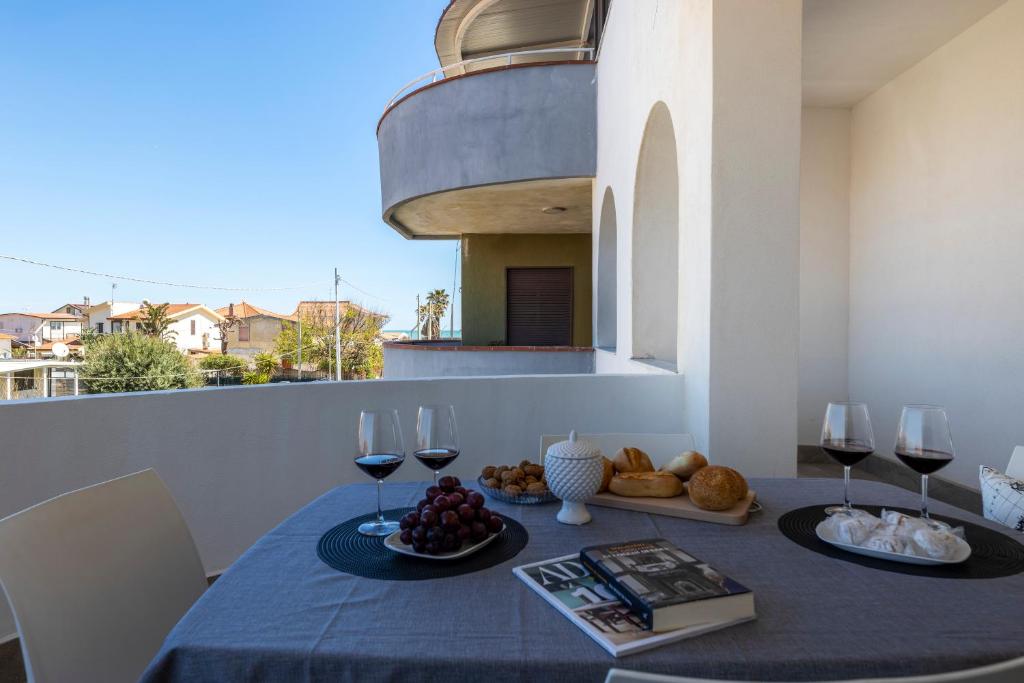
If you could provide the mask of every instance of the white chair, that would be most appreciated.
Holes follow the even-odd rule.
[[[1007,475],[1016,479],[1024,479],[1024,446],[1017,446],[1013,452],[1005,472]]]
[[[1020,683],[1024,678],[1024,656],[996,664],[961,671],[930,675],[907,677],[860,679],[841,681],[834,681],[830,683]],[[650,674],[611,668],[604,683],[730,683],[725,681]]]
[[[29,682],[38,683],[73,681],[135,682],[161,646],[166,635],[208,586],[204,570],[189,530],[166,486],[151,469],[62,495],[0,520],[0,581],[14,613]]]
[[[695,449],[695,442],[691,434],[612,433],[601,434],[579,434],[578,438],[587,440],[598,446],[605,455],[610,458],[622,447],[629,446],[641,449],[650,456],[655,467],[660,467],[680,453]],[[541,435],[539,455],[541,463],[549,445],[567,439],[568,435],[546,435]]]

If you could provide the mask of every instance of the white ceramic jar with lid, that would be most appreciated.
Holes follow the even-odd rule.
[[[558,521],[566,524],[581,525],[591,521],[591,516],[584,503],[595,495],[600,488],[603,475],[602,453],[595,445],[583,439],[577,439],[576,431],[571,431],[568,440],[555,443],[548,448],[544,459],[545,476],[549,488],[555,496],[562,500],[563,504],[557,516]]]

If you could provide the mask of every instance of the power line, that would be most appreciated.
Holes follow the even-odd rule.
[[[0,254],[0,259],[24,263],[31,265],[110,279],[165,286],[209,290],[244,292],[269,292],[305,289],[317,286],[317,283],[309,283],[295,286],[268,288],[236,287],[227,287],[211,285],[203,285],[153,280],[142,278],[98,272],[77,268],[46,263],[22,257]],[[352,288],[356,287],[348,283]]]

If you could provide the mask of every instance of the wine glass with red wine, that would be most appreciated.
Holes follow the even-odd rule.
[[[377,520],[359,525],[358,532],[370,536],[383,536],[391,534],[399,528],[398,521],[385,521],[382,510],[382,492],[383,480],[393,473],[405,460],[405,449],[397,410],[361,411],[358,434],[358,453],[354,461],[359,468],[377,481]]]
[[[946,412],[943,407],[931,405],[905,405],[902,409],[898,427],[894,452],[898,459],[921,475],[921,517],[929,520],[928,503],[928,476],[949,464],[954,458],[954,449]],[[934,525],[942,525],[936,521]]]
[[[821,448],[844,467],[844,504],[840,506],[830,506],[825,512],[830,515],[839,512],[849,513],[852,509],[849,494],[849,487],[851,467],[864,459],[875,450],[874,436],[866,404],[858,402],[829,402],[823,424],[820,441]]]
[[[426,405],[419,408],[417,420],[417,442],[414,454],[419,461],[433,471],[434,486],[437,485],[439,472],[453,462],[460,453],[459,442],[454,409],[451,405]]]

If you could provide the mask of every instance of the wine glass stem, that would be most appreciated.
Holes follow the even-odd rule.
[[[852,508],[849,495],[849,488],[851,468],[850,466],[844,466],[844,506],[846,510],[851,510]]]
[[[433,482],[436,487],[438,484],[439,475],[439,471],[434,469],[433,474]]]
[[[929,519],[928,504],[928,475],[921,475],[921,514],[922,518]]]
[[[377,479],[377,522],[382,525],[385,522],[382,511],[382,492],[383,480]]]

